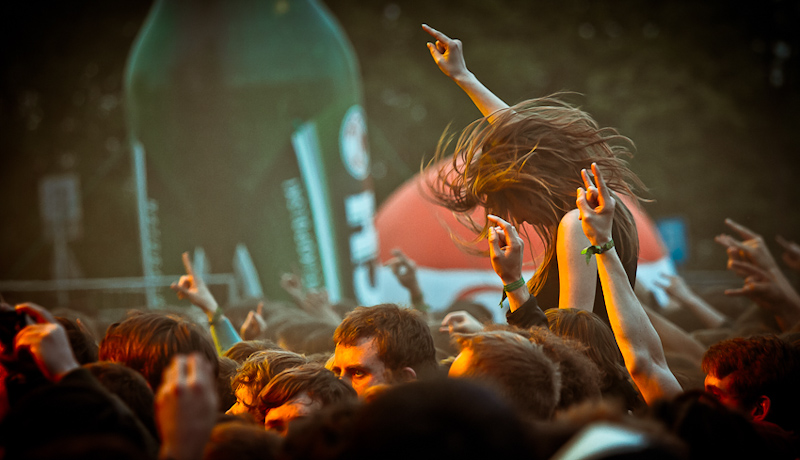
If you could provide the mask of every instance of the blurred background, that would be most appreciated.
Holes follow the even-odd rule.
[[[631,166],[648,186],[646,210],[654,220],[678,224],[678,233],[686,232],[678,267],[687,274],[724,269],[725,254],[712,237],[727,230],[722,221],[728,216],[761,233],[776,253],[775,234],[800,242],[800,212],[795,182],[800,172],[800,91],[800,0],[685,1],[493,0],[363,2],[351,0],[324,1],[341,25],[355,50],[361,73],[375,193],[378,206],[429,158],[445,128],[460,129],[480,115],[465,95],[436,68],[425,45],[430,38],[419,26],[424,22],[463,42],[468,67],[492,90],[509,104],[566,89],[581,94],[573,98],[603,126],[612,126],[635,141],[637,152]],[[43,280],[52,278],[54,252],[40,209],[39,179],[51,174],[74,173],[80,178],[81,224],[69,246],[82,275],[91,279],[142,275],[133,177],[123,101],[123,77],[128,54],[153,2],[143,0],[4,1],[0,9],[0,61],[3,67],[0,95],[0,280]],[[53,300],[43,293],[37,300],[43,303]]]

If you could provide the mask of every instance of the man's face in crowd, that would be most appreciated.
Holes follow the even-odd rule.
[[[352,386],[359,396],[363,395],[364,391],[371,386],[389,383],[389,373],[384,364],[378,357],[378,348],[375,337],[361,339],[352,346],[337,344],[332,365],[332,371],[341,379]]]
[[[252,394],[252,388],[248,385],[239,385],[235,392],[236,402],[226,413],[232,415],[236,415],[248,413],[255,417],[259,416],[257,408],[256,396]]]
[[[313,400],[307,393],[304,392],[283,404],[268,411],[265,417],[264,423],[265,429],[277,432],[280,436],[285,436],[287,432],[289,423],[294,420],[305,417],[319,410],[322,406],[321,402]]]

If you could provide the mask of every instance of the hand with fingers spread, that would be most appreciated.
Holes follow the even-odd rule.
[[[202,458],[203,451],[216,419],[216,412],[218,404],[212,365],[198,353],[187,355],[177,355],[164,373],[163,382],[159,388],[155,400],[155,416],[162,443],[158,458],[181,460],[197,460]]]
[[[765,270],[754,264],[743,261],[735,260],[730,262],[731,269],[744,275],[744,286],[737,289],[729,289],[725,291],[725,295],[736,296],[744,296],[750,299],[765,310],[773,314],[782,330],[787,331],[800,321],[800,296],[780,270]]]
[[[17,354],[24,350],[30,353],[43,375],[52,382],[57,382],[68,373],[80,367],[74,355],[65,330],[48,311],[37,305],[30,303],[16,305],[17,312],[26,315],[32,323],[21,329],[14,339],[14,349]]]
[[[585,169],[581,171],[585,187],[578,188],[576,204],[580,212],[580,219],[584,233],[592,245],[602,245],[612,240],[612,227],[616,204],[615,198],[611,195],[598,166],[594,162],[591,167],[597,184],[596,186]]]
[[[776,238],[777,242],[784,248],[784,253],[782,254],[782,258],[785,264],[796,271],[800,271],[800,245],[792,241],[788,241],[779,235]]]
[[[735,238],[726,234],[722,234],[715,237],[715,241],[726,247],[728,258],[728,267],[742,277],[746,276],[746,274],[736,271],[733,261],[742,261],[754,264],[765,270],[778,270],[777,264],[761,236],[743,225],[737,223],[731,219],[726,219],[725,222],[730,228],[740,235],[743,241],[739,241]]]
[[[262,334],[267,328],[267,324],[263,317],[263,308],[264,304],[263,301],[258,304],[256,311],[250,310],[240,329],[240,335],[243,340],[255,340],[260,338]]]
[[[449,334],[458,333],[473,333],[483,330],[483,325],[476,318],[466,311],[455,311],[447,314],[443,319],[440,328],[440,332],[448,332]]]
[[[210,320],[211,320],[219,307],[215,299],[200,276],[195,274],[189,254],[186,251],[182,256],[183,263],[187,274],[181,277],[179,281],[170,286],[172,290],[176,292],[179,299],[187,298],[192,303],[204,311]]]

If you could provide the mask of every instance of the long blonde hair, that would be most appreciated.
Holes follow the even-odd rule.
[[[530,224],[542,241],[545,251],[541,266],[529,284],[532,293],[537,294],[546,280],[547,267],[554,259],[557,228],[564,215],[575,207],[576,189],[583,186],[580,169],[589,169],[594,161],[600,166],[607,184],[614,193],[638,198],[634,189],[646,189],[641,181],[628,167],[625,157],[630,157],[634,147],[632,141],[612,128],[600,128],[589,114],[561,100],[562,94],[528,100],[492,114],[492,123],[486,118],[477,119],[462,131],[452,153],[448,153],[453,137],[445,133],[441,138],[433,159],[427,164],[427,168],[437,169],[433,179],[427,185],[433,201],[455,212],[460,220],[477,234],[473,241],[463,241],[452,235],[466,250],[474,252],[474,244],[488,236],[488,221],[482,225],[474,221],[468,213],[481,205],[486,212],[503,218],[518,226],[521,218],[512,214],[524,208]],[[638,242],[635,224],[629,210],[618,199],[614,223],[621,240],[617,247],[623,261],[627,262],[638,254]]]

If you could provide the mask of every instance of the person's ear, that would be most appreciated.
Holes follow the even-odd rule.
[[[752,409],[751,414],[752,420],[757,421],[763,421],[766,417],[769,411],[771,402],[768,396],[761,395],[758,399]]]
[[[417,377],[415,370],[410,367],[405,367],[394,373],[395,375],[396,381],[402,383],[414,381],[418,378]]]

